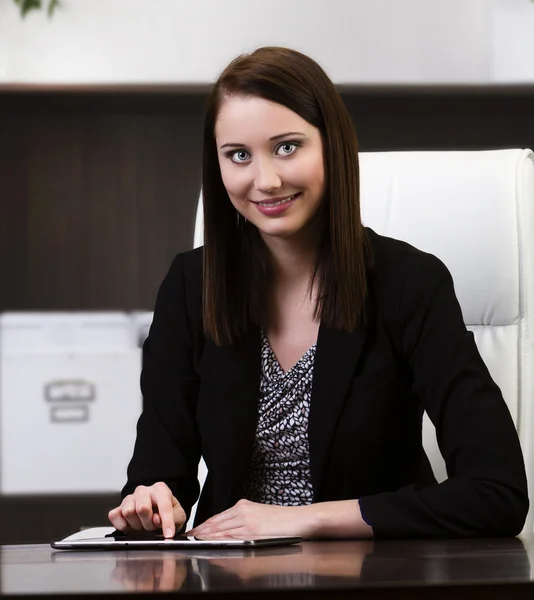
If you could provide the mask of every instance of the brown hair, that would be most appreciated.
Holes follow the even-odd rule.
[[[268,251],[256,228],[237,215],[223,184],[218,159],[215,136],[216,119],[224,99],[233,95],[259,97],[285,106],[320,130],[323,144],[325,172],[324,222],[314,271],[310,284],[317,278],[319,292],[314,314],[326,327],[354,332],[364,321],[367,292],[366,271],[371,265],[372,258],[360,217],[358,147],[356,135],[348,112],[336,88],[321,67],[310,58],[294,50],[277,47],[263,47],[248,55],[239,56],[228,65],[217,80],[209,97],[204,126],[203,172],[202,178],[204,221],[203,314],[205,333],[218,344],[232,343],[249,330],[251,324],[267,327],[267,291],[271,278],[270,261]]]

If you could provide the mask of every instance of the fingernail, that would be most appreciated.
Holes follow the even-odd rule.
[[[173,534],[172,529],[168,528],[166,530],[165,528],[164,536],[168,538],[174,537],[173,536]]]

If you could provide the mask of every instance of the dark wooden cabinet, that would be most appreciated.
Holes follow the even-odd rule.
[[[208,87],[163,86],[141,87],[34,87],[0,86],[0,310],[49,310],[152,309],[158,286],[175,254],[192,247],[195,214],[201,182],[203,112],[208,93]],[[414,87],[339,87],[354,122],[362,151],[534,147],[534,86]]]

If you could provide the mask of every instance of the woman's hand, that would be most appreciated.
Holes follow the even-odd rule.
[[[151,486],[138,486],[132,494],[125,497],[120,506],[113,509],[108,513],[109,520],[116,529],[127,533],[135,531],[154,531],[161,528],[166,538],[172,538],[175,534],[176,530],[182,527],[186,519],[185,512],[166,484],[161,481]]]
[[[186,534],[204,538],[231,537],[244,538],[262,536],[300,536],[306,539],[321,537],[352,538],[372,538],[372,528],[363,521],[357,500],[318,503],[310,505],[291,507],[261,504],[242,499],[230,509],[212,517]]]
[[[313,528],[311,506],[287,507],[257,503],[242,499],[231,508],[210,518],[186,534],[198,537],[217,537],[232,536],[244,538],[262,536],[299,536],[308,537]]]

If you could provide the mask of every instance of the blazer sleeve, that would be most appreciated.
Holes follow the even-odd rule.
[[[448,479],[442,483],[424,486],[410,485],[392,492],[360,497],[361,512],[372,526],[376,537],[445,537],[512,536],[521,532],[528,510],[527,483],[522,453],[514,424],[499,388],[493,381],[479,353],[472,334],[466,329],[451,277],[446,267],[436,257],[425,255],[421,267],[405,274],[400,296],[399,311],[402,352],[411,368],[413,379],[413,393],[425,409],[436,428],[437,441],[446,463]]]
[[[143,411],[137,423],[137,434],[133,455],[127,470],[127,482],[122,492],[122,497],[133,492],[138,485],[151,485],[162,480],[168,485],[188,515],[199,494],[197,474],[201,451],[200,440],[195,417],[199,386],[199,379],[193,365],[193,334],[187,308],[183,260],[182,255],[177,255],[158,291],[151,329],[143,347],[143,364],[141,376],[141,388],[143,396]]]

